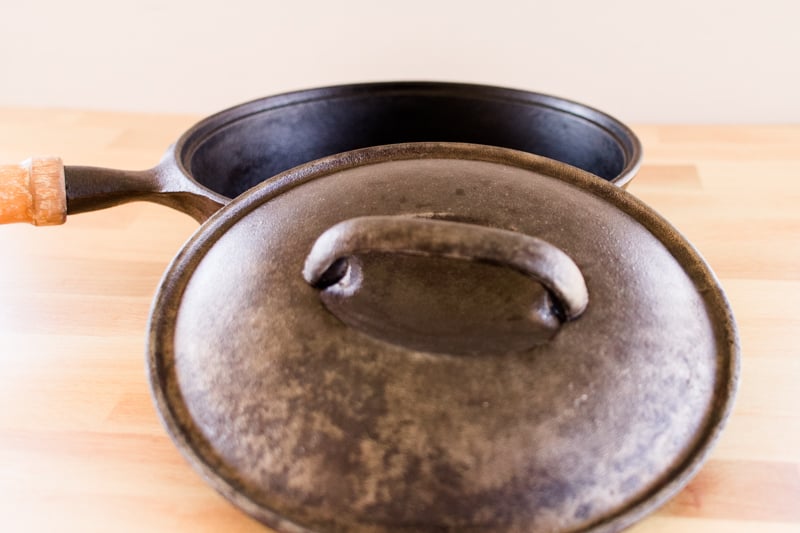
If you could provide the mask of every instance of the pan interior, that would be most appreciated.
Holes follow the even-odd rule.
[[[233,198],[268,178],[301,164],[333,154],[371,146],[408,142],[461,142],[497,146],[536,154],[570,164],[610,181],[631,167],[633,141],[616,131],[610,118],[576,104],[553,105],[558,99],[514,91],[485,94],[474,89],[445,92],[433,90],[371,90],[317,95],[286,103],[267,98],[220,114],[201,124],[188,134],[181,151],[181,161],[199,183],[223,195]]]

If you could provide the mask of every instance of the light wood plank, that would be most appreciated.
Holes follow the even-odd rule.
[[[59,228],[0,227],[0,400],[0,520],[3,530],[41,532],[149,531],[250,532],[266,530],[225,502],[194,473],[166,436],[150,398],[144,367],[144,337],[151,299],[166,265],[198,225],[192,220],[159,205],[133,204],[75,217]],[[696,245],[719,275],[738,319],[744,355],[740,393],[732,418],[712,456],[697,478],[671,502],[632,528],[635,533],[707,532],[724,533],[800,531],[800,403],[796,394],[800,376],[800,126],[675,126],[641,125],[635,128],[643,140],[646,157],[641,172],[628,189],[658,210]],[[154,166],[167,146],[200,117],[62,110],[0,109],[0,162],[14,163],[32,154],[61,155],[66,163],[131,168]]]

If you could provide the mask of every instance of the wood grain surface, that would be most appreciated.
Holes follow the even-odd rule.
[[[0,226],[0,502],[0,531],[120,532],[254,532],[267,530],[222,500],[183,460],[162,428],[150,398],[144,367],[144,337],[151,299],[167,263],[197,227],[192,219],[164,207],[140,203],[70,217],[64,227]],[[701,251],[721,279],[738,320],[743,350],[742,379],[733,415],[709,461],[690,485],[667,505],[629,530],[636,533],[701,532],[705,533],[800,532],[800,218],[800,126],[639,126],[633,127],[644,143],[646,161],[629,189],[671,221]],[[32,155],[60,155],[65,163],[138,169],[155,165],[168,145],[200,117],[28,109],[0,109],[0,163],[16,163]]]

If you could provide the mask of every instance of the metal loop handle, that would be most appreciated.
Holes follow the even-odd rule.
[[[426,256],[436,256],[503,265],[519,271],[537,280],[553,295],[568,321],[576,318],[584,311],[588,303],[588,293],[584,279],[578,267],[566,253],[544,240],[515,232],[471,224],[405,216],[367,216],[350,219],[334,225],[318,237],[306,259],[302,276],[311,285],[320,288],[326,287],[320,282],[333,276],[325,274],[342,258],[362,252],[386,252]]]

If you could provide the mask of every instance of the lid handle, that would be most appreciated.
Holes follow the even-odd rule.
[[[385,252],[425,256],[436,256],[503,265],[521,272],[537,280],[551,293],[565,318],[570,321],[581,315],[588,303],[588,294],[584,278],[578,267],[566,253],[548,242],[522,233],[471,224],[405,216],[366,216],[349,219],[334,225],[319,236],[306,259],[303,271],[303,278],[313,286],[323,289],[339,281],[346,271],[341,268],[343,258],[359,253],[370,252]]]

